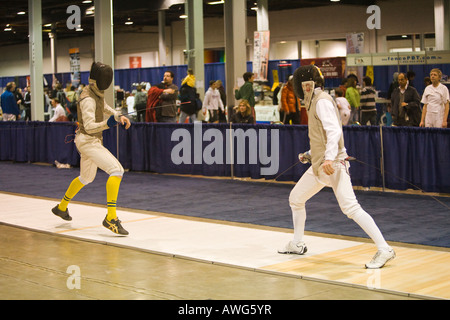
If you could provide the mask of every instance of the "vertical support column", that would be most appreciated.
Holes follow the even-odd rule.
[[[166,64],[167,57],[166,52],[166,39],[165,24],[166,26],[165,12],[164,10],[160,10],[159,12],[158,10],[158,25],[159,45],[159,65],[161,66],[165,66]]]
[[[420,33],[420,51],[425,51],[425,37],[424,33]]]
[[[436,46],[436,50],[450,50],[450,0],[435,0],[434,3],[435,32]]]
[[[29,32],[29,50],[30,72],[31,107],[31,112],[32,120],[44,121],[44,109],[43,100],[44,95],[43,86],[43,62],[42,29],[42,7],[41,0],[28,0]]]
[[[112,0],[94,0],[95,10],[94,26],[95,42],[95,61],[104,63],[110,65],[114,69],[114,54],[113,21],[113,7]],[[114,77],[112,84],[105,92],[105,97],[107,104],[114,108],[115,108],[114,88]]]
[[[298,41],[297,43],[298,59],[301,60],[302,58],[302,41]]]
[[[185,9],[187,16],[186,22],[187,26],[187,42],[188,68],[192,68],[196,79],[196,85],[200,98],[203,99],[205,94],[204,71],[204,39],[203,16],[203,0],[186,0]]]
[[[57,62],[56,43],[56,32],[53,32],[53,29],[49,34],[50,43],[51,59],[52,73],[54,76],[57,72]]]
[[[269,29],[269,15],[268,4],[268,0],[258,0],[257,3],[257,30],[260,31],[268,31]]]
[[[247,33],[246,22],[246,1],[225,1],[224,6],[224,29],[225,33],[226,79],[226,89],[228,106],[232,106],[235,104],[234,89],[237,83],[237,78],[242,76],[247,70],[246,61],[246,37]]]

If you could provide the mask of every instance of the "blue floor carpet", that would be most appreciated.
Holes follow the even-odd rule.
[[[117,207],[148,210],[181,215],[275,227],[292,228],[291,212],[287,201],[293,185],[283,184],[173,176],[147,173],[126,172],[120,189]],[[356,195],[363,208],[373,217],[387,240],[408,243],[445,247],[450,247],[450,210],[434,199],[425,195],[411,195],[391,193],[357,191]],[[50,166],[22,163],[0,162],[0,191],[4,191],[59,199],[62,198],[71,180],[79,175],[79,168],[67,169],[60,169]],[[367,237],[357,225],[341,213],[331,188],[325,188],[307,203],[307,213],[306,230],[330,234],[363,237]],[[74,200],[91,203],[106,204],[105,184],[108,177],[105,173],[99,170],[95,181],[81,190]],[[450,197],[438,197],[439,201],[450,207]]]

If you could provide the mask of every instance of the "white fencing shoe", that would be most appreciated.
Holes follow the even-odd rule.
[[[376,269],[381,268],[389,261],[395,258],[396,256],[395,251],[391,248],[388,250],[378,250],[370,262],[364,266],[368,269]]]
[[[286,246],[281,249],[278,250],[278,253],[283,254],[295,254],[302,255],[307,252],[307,248],[304,242],[302,241],[296,244],[292,241],[290,241]]]

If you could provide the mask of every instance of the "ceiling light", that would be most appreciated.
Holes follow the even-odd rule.
[[[407,35],[402,35],[402,38],[407,38]]]
[[[221,1],[213,1],[207,3],[210,5],[217,5],[225,3],[224,2],[224,0],[219,0]]]
[[[13,29],[11,27],[7,27],[3,30],[6,31],[10,31]]]
[[[179,18],[184,19],[188,18],[189,17],[185,14],[183,14],[179,16]]]
[[[17,15],[24,15],[27,13],[24,11],[19,11],[21,12],[17,12]]]
[[[93,6],[89,8],[86,10],[86,15],[94,15],[95,11],[95,7]]]
[[[81,3],[86,4],[92,3],[92,1],[90,0],[86,0]]]
[[[340,0],[329,0],[332,2],[340,2]]]
[[[252,7],[251,10],[257,11],[259,9],[256,7]]]

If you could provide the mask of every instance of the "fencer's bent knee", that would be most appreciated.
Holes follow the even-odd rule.
[[[357,213],[361,211],[362,209],[359,203],[356,200],[356,202],[346,206],[341,206],[341,209],[344,214],[350,219],[354,219],[354,217]]]
[[[292,190],[289,197],[289,204],[291,206],[289,207],[301,209],[306,207],[305,206],[306,201],[302,201],[300,197],[293,192],[293,190]]]
[[[110,173],[110,176],[114,176],[122,178],[124,173],[124,170],[122,166],[121,170]]]

